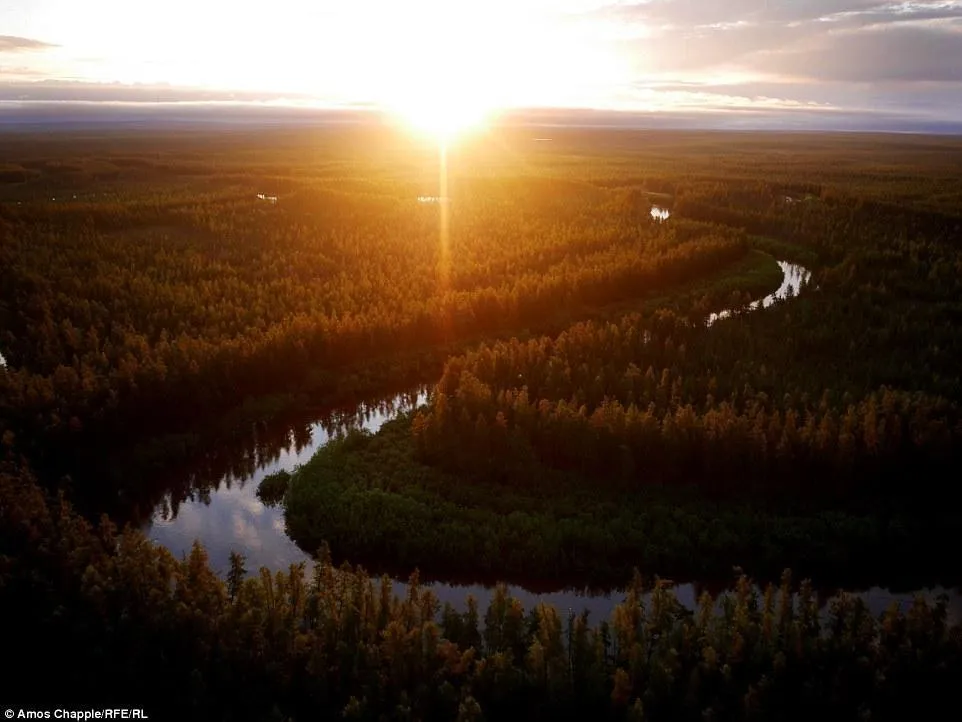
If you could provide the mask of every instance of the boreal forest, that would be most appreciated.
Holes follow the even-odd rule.
[[[156,719],[371,720],[907,720],[957,709],[962,667],[962,576],[956,552],[962,519],[954,494],[962,456],[962,140],[908,135],[681,132],[503,125],[443,146],[373,124],[236,130],[0,132],[0,596],[6,664],[0,700],[25,708],[55,697],[80,706],[138,706]],[[553,605],[529,590],[589,590],[611,599],[603,613]],[[862,590],[912,593],[878,610]],[[269,534],[283,551],[261,565]]]

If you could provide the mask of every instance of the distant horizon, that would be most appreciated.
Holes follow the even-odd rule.
[[[453,135],[490,114],[533,108],[586,109],[722,127],[962,132],[962,0],[705,0],[417,0],[403,4],[372,0],[316,2],[289,0],[270,6],[213,0],[131,4],[115,0],[11,0],[0,9],[0,101],[58,101],[133,102],[228,101],[379,108],[422,130]]]
[[[383,108],[363,103],[336,105],[311,104],[274,99],[267,101],[224,99],[169,100],[165,101],[68,99],[18,100],[0,98],[0,131],[86,127],[106,128],[122,124],[126,127],[138,123],[151,128],[188,124],[206,127],[247,125],[253,127],[268,125],[355,124],[392,121],[391,113]],[[517,107],[493,112],[489,122],[494,127],[512,126],[669,131],[729,131],[790,133],[823,132],[887,133],[954,136],[962,134],[962,119],[955,121],[925,120],[893,114],[814,113],[801,111],[791,113],[753,110],[728,110],[650,111],[592,108],[554,107]]]

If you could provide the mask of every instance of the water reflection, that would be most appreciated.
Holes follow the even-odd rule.
[[[385,422],[427,401],[427,388],[423,387],[349,410],[331,412],[310,423],[288,424],[272,429],[260,425],[241,450],[211,449],[198,467],[168,485],[162,502],[155,507],[144,531],[152,540],[169,548],[177,557],[187,554],[195,539],[203,542],[215,570],[225,574],[231,550],[245,554],[249,571],[253,572],[262,566],[279,570],[303,561],[310,567],[309,557],[287,536],[281,507],[266,507],[255,495],[262,478],[280,470],[291,471],[311,458],[331,437],[353,428],[363,428],[375,433]],[[552,605],[563,612],[588,610],[594,620],[607,619],[615,605],[625,600],[624,590],[605,592],[569,589],[541,592],[510,584],[508,591],[529,609],[541,601]],[[483,611],[495,592],[491,585],[433,582],[421,585],[431,589],[442,604],[446,602],[463,611],[468,594],[476,597]],[[779,261],[784,278],[777,291],[746,306],[750,310],[769,307],[774,301],[791,297],[809,281],[811,273],[801,266]],[[877,587],[854,593],[865,601],[872,612],[880,615],[892,602],[907,610],[916,592],[896,593]],[[962,623],[962,593],[938,587],[917,592],[932,601],[945,591],[949,596],[949,618]],[[704,585],[688,583],[675,587],[677,597],[687,608],[694,609]],[[712,314],[707,325],[733,314],[731,309]],[[394,581],[395,593],[405,594],[406,582]],[[714,594],[724,590],[717,587],[709,590]]]
[[[666,221],[671,217],[671,212],[667,209],[657,206],[652,206],[650,213],[652,218],[660,222]]]
[[[330,412],[311,424],[286,426],[272,434],[265,428],[256,430],[248,448],[223,461],[216,452],[169,489],[148,522],[145,532],[150,539],[166,547],[178,557],[188,553],[195,539],[203,543],[216,569],[226,565],[231,550],[246,554],[248,569],[255,570],[262,566],[276,569],[309,559],[286,535],[282,509],[267,507],[256,496],[257,486],[266,475],[282,470],[291,471],[308,460],[331,438],[353,428],[363,428],[375,433],[383,423],[427,401],[427,393],[424,387],[373,403],[362,404],[355,409]]]
[[[159,505],[150,504],[151,513],[147,531],[150,538],[165,546],[178,556],[187,553],[196,538],[203,543],[215,565],[225,565],[231,550],[247,555],[249,569],[254,570],[262,566],[276,569],[307,560],[307,555],[286,536],[282,507],[266,507],[256,496],[257,487],[265,476],[281,470],[290,471],[307,460],[334,435],[351,428],[364,428],[374,432],[400,412],[416,407],[427,400],[424,387],[370,404],[364,404],[352,409],[329,413],[310,423],[286,424],[272,429],[262,425],[233,449],[223,444],[214,445],[194,467],[165,485],[164,497]],[[809,280],[811,273],[801,266],[779,261],[785,278],[776,292],[749,305],[749,309],[766,308],[776,300],[789,297]],[[708,324],[732,314],[732,309],[711,315]],[[465,590],[455,585],[454,597],[465,597]],[[562,598],[567,598],[570,592],[559,592]],[[582,591],[578,599],[589,599]],[[477,592],[485,587],[467,588]]]
[[[810,271],[799,265],[783,261],[777,261],[783,275],[783,279],[779,288],[773,293],[749,304],[744,308],[748,310],[755,310],[771,306],[775,301],[793,297],[810,281],[811,275]],[[726,309],[710,315],[706,321],[706,325],[711,325],[717,321],[731,316],[734,312],[742,309]]]
[[[533,592],[518,586],[508,585],[508,594],[518,599],[528,611],[541,602],[553,606],[564,615],[570,611],[577,614],[587,610],[590,618],[596,622],[609,618],[615,606],[626,599],[626,590],[620,590],[603,593],[593,593],[586,591],[568,590],[546,593]],[[909,609],[917,594],[931,603],[936,602],[942,593],[948,597],[947,615],[949,623],[956,624],[962,623],[962,595],[958,590],[933,587],[911,592],[897,593],[878,587],[848,593],[865,601],[870,612],[876,616],[884,613],[893,603],[903,612]],[[494,595],[494,588],[478,584],[465,586],[440,583],[429,583],[420,585],[432,590],[442,606],[447,602],[460,611],[466,611],[466,599],[470,594],[477,600],[482,611],[486,609]],[[702,592],[707,591],[716,597],[728,591],[728,588],[709,588],[697,583],[676,584],[673,589],[678,600],[686,609],[695,610]],[[825,615],[829,610],[828,603],[836,591],[824,591],[818,594],[819,607]],[[394,582],[393,587],[396,594],[403,595],[407,593],[408,583]],[[643,599],[648,600],[651,594],[645,594]]]

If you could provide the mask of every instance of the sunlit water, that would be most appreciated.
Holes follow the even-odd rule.
[[[650,213],[652,218],[659,222],[663,222],[668,220],[671,216],[671,212],[667,209],[657,206],[652,206]]]
[[[256,495],[257,488],[265,476],[281,470],[291,471],[311,458],[333,436],[355,427],[375,432],[387,421],[402,413],[425,403],[428,397],[425,389],[411,393],[401,394],[376,404],[363,404],[351,415],[336,417],[329,416],[311,425],[309,443],[297,445],[293,438],[277,457],[258,464],[257,472],[245,479],[226,476],[219,480],[213,492],[178,504],[174,514],[168,499],[156,510],[145,531],[152,540],[166,547],[178,557],[188,553],[195,539],[204,545],[214,567],[221,571],[233,550],[243,553],[251,570],[266,566],[273,569],[286,568],[289,564],[308,560],[308,556],[286,535],[282,508],[265,506]]]
[[[779,288],[774,293],[752,302],[743,309],[728,309],[713,313],[708,317],[706,324],[710,326],[717,321],[728,317],[737,311],[754,310],[761,308],[767,308],[777,301],[793,297],[810,281],[811,272],[799,265],[779,260],[778,264],[783,274],[783,279]]]
[[[221,574],[226,572],[230,551],[244,553],[248,570],[253,572],[263,566],[272,569],[286,569],[289,565],[304,562],[310,565],[310,558],[286,535],[282,508],[265,506],[257,497],[256,491],[263,477],[280,470],[291,471],[308,460],[334,435],[352,428],[363,428],[375,433],[386,421],[427,402],[427,390],[423,388],[391,397],[379,403],[359,406],[353,414],[324,417],[310,426],[310,440],[297,445],[292,437],[286,448],[257,464],[257,470],[245,479],[228,476],[219,479],[211,492],[180,502],[172,513],[170,498],[159,506],[144,530],[149,538],[166,547],[178,557],[187,555],[195,539],[206,547],[212,565]],[[508,585],[509,593],[529,608],[541,601],[552,605],[563,612],[588,610],[593,620],[607,619],[615,605],[625,598],[624,591],[600,592],[584,589],[565,589],[546,593],[531,591],[517,585]],[[442,604],[448,602],[463,611],[467,595],[474,595],[483,611],[493,595],[493,588],[485,585],[465,585],[435,582],[422,585],[431,589]],[[751,310],[768,307],[777,300],[788,298],[798,292],[809,280],[810,272],[803,267],[785,262],[778,262],[785,276],[777,292],[746,306]],[[876,587],[856,592],[874,613],[881,613],[893,602],[906,610],[915,593],[895,593]],[[944,592],[950,596],[949,614],[952,620],[962,622],[962,595],[959,590],[934,589],[918,590],[929,600]],[[675,589],[678,598],[687,608],[694,608],[700,591],[696,584],[679,584]],[[730,309],[712,315],[707,321],[709,325],[732,314]],[[403,593],[407,586],[404,581],[393,581],[396,593]]]

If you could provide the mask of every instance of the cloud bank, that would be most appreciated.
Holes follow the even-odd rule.
[[[962,121],[962,0],[921,0],[902,2],[879,0],[617,0],[491,0],[481,7],[466,0],[448,0],[446,6],[454,14],[460,5],[490,16],[484,26],[492,35],[486,45],[494,60],[502,44],[495,32],[516,32],[515,19],[525,12],[538,19],[526,31],[545,36],[558,32],[558,43],[540,43],[539,47],[556,47],[570,59],[582,52],[609,53],[622,71],[616,84],[608,76],[594,79],[606,92],[605,107],[651,114],[696,113],[755,112],[758,117],[782,117],[787,127],[807,123],[816,128],[845,119],[864,119],[866,127],[875,127],[883,117],[906,127],[948,126]],[[54,51],[50,44],[25,37],[0,35],[0,100],[45,101],[53,100],[162,102],[231,100],[249,102],[324,99],[326,89],[337,82],[338,68],[318,62],[315,87],[288,92],[175,87],[158,82],[164,61],[144,57],[137,61],[155,74],[144,83],[91,83],[89,75],[74,83],[33,61]],[[389,73],[401,43],[389,53],[371,30],[369,17],[329,29],[335,35],[355,37],[359,54],[374,59],[375,72]],[[577,67],[560,59],[538,58],[546,73]],[[271,52],[257,55],[267,65],[263,77],[271,77]],[[427,12],[421,5],[431,0],[412,0],[411,12]],[[378,102],[376,97],[356,97],[356,102]],[[589,86],[593,78],[579,77],[578,82]],[[471,26],[451,32],[474,33]],[[287,67],[299,57],[293,49]],[[284,76],[285,67],[279,63],[277,76]],[[133,67],[114,60],[113,67]],[[230,67],[232,60],[224,58],[220,65]],[[199,27],[197,37],[210,39]]]
[[[11,53],[35,50],[43,50],[56,46],[37,40],[28,38],[6,35],[0,35],[0,53]]]

